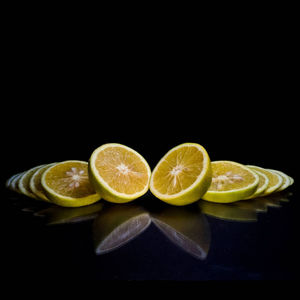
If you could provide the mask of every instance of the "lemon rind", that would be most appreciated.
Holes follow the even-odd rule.
[[[191,203],[195,201],[195,199],[191,199],[190,201],[183,201],[181,198],[188,195],[189,193],[193,193],[197,188],[198,185],[202,185],[202,183],[207,186],[207,190],[209,188],[211,181],[211,175],[209,180],[206,175],[211,172],[210,167],[210,159],[208,154],[204,147],[199,144],[195,143],[183,143],[169,150],[160,160],[155,167],[152,173],[150,183],[150,189],[151,193],[159,199],[168,203],[168,201],[178,200],[177,203],[169,203],[176,205],[183,205]],[[203,155],[204,159],[203,160],[203,166],[205,166],[200,173],[194,183],[187,188],[178,193],[170,195],[160,193],[154,186],[153,179],[157,170],[159,166],[165,159],[169,154],[180,148],[185,146],[195,147],[198,148]],[[202,195],[199,195],[198,199],[200,199]]]
[[[220,203],[229,203],[234,202],[245,199],[255,193],[256,190],[259,182],[259,177],[256,173],[246,166],[240,163],[234,162],[235,161],[224,160],[221,160],[212,162],[213,163],[218,162],[216,163],[220,163],[224,162],[236,165],[248,171],[254,175],[255,179],[255,181],[251,184],[245,187],[237,189],[232,189],[228,191],[207,191],[207,192],[202,198],[203,200]]]
[[[51,169],[60,164],[72,162],[88,164],[87,162],[78,160],[69,160],[61,162],[55,164],[47,169],[43,174],[41,179],[41,183],[45,191],[45,193],[47,197],[52,202],[58,205],[66,207],[78,207],[87,205],[92,204],[100,200],[102,198],[101,197],[98,193],[92,194],[88,196],[79,198],[73,198],[68,196],[64,196],[58,193],[47,185],[45,179],[47,174]]]
[[[252,165],[248,165],[248,167],[253,167],[254,169],[256,168],[260,170],[261,169],[274,174],[278,177],[279,181],[275,186],[268,188],[261,194],[260,193],[259,197],[264,196],[270,195],[270,194],[274,192],[279,188],[282,183],[283,179],[282,178],[279,174],[276,173],[271,171],[270,169],[264,168],[258,166]]]
[[[91,156],[88,164],[89,166],[89,173],[91,181],[94,187],[101,196],[106,200],[111,202],[120,203],[128,202],[140,197],[145,194],[148,190],[151,176],[151,170],[147,162],[143,156],[133,149],[124,145],[117,143],[108,143],[102,145],[96,149],[94,151]],[[148,177],[148,181],[143,190],[133,194],[120,193],[109,186],[106,182],[101,176],[95,166],[95,162],[98,153],[109,147],[120,147],[125,149],[133,153],[139,157],[146,167]]]
[[[25,188],[23,184],[23,181],[26,176],[31,172],[36,171],[46,165],[44,164],[28,169],[30,170],[25,171],[23,175],[20,178],[18,182],[18,188],[20,192],[20,193],[24,194],[24,195],[36,200],[40,200],[30,189],[30,191]],[[29,179],[29,183],[30,182],[31,176],[34,174],[32,174]]]

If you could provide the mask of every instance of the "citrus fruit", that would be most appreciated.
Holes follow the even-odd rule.
[[[290,176],[289,175],[290,182],[289,186],[293,185],[294,181],[294,179]]]
[[[42,186],[41,181],[42,174],[51,166],[55,164],[56,163],[51,163],[53,164],[48,164],[42,167],[37,169],[31,177],[29,184],[31,191],[40,199],[49,202],[51,202],[47,197]]]
[[[251,199],[255,198],[259,195],[263,193],[266,189],[269,183],[269,180],[267,176],[263,173],[259,171],[255,170],[253,170],[259,177],[259,183],[257,188],[255,192],[250,196],[244,199]]]
[[[73,160],[66,161],[55,164],[47,169],[43,174],[41,179],[41,183],[47,197],[52,202],[58,205],[68,207],[78,207],[91,204],[97,202],[101,198],[99,194],[96,193],[89,180],[88,175],[88,163],[83,161]]]
[[[247,167],[239,163],[231,161],[215,161],[211,163],[212,171],[212,182],[206,194],[201,198],[208,201],[223,203],[228,203],[240,200],[250,196],[255,192],[257,188],[259,183],[259,179],[258,175]]]
[[[269,169],[267,170],[272,171],[278,174],[282,177],[283,180],[281,185],[280,186],[276,191],[277,192],[279,192],[285,190],[290,184],[290,177],[286,174],[284,172],[277,170]]]
[[[143,195],[148,191],[151,172],[149,165],[143,157],[133,149],[123,145],[115,143],[109,143],[98,147],[92,154],[89,161],[89,174],[91,182],[96,190],[102,197],[104,199],[110,202],[123,203],[131,201]]]
[[[16,174],[16,175],[10,182],[9,188],[13,191],[18,192],[16,193],[21,193],[18,188],[18,184],[21,177],[24,173],[25,172],[23,172]]]
[[[163,156],[154,169],[151,177],[150,186],[151,193],[159,199],[167,203],[180,206],[192,203],[198,200],[202,197],[209,187],[211,182],[211,172],[210,159],[205,149],[201,145],[194,143],[185,143],[175,147],[170,150]]]
[[[258,171],[264,174],[268,177],[269,181],[269,183],[267,187],[264,192],[259,195],[260,196],[265,196],[270,194],[277,190],[281,185],[283,180],[281,176],[278,174],[274,172],[261,167],[255,166],[250,165],[249,168],[254,171]]]
[[[18,188],[21,193],[29,197],[34,199],[39,200],[39,199],[32,191],[30,187],[30,180],[33,174],[39,169],[45,165],[41,165],[32,168],[24,172],[24,173],[20,178],[18,182]]]
[[[143,208],[132,203],[120,205],[110,205],[109,203],[105,203],[104,209],[99,213],[93,224],[93,236],[96,254],[102,254],[110,252],[119,248],[135,238],[147,229],[151,222],[150,214],[143,209]]]
[[[14,182],[17,177],[20,176],[21,173],[16,173],[18,174],[15,174],[8,178],[5,184],[8,189],[14,190],[12,187],[12,182]]]

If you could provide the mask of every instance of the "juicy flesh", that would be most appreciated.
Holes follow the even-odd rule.
[[[209,189],[211,191],[226,191],[235,189],[239,189],[247,186],[252,183],[256,180],[255,176],[247,170],[237,165],[225,162],[216,163],[212,162],[212,181],[211,185]]]
[[[279,179],[277,175],[267,170],[263,169],[257,169],[260,172],[264,174],[268,177],[269,181],[269,183],[267,187],[267,189],[276,185],[279,183]],[[256,169],[255,167],[252,167],[255,171]]]
[[[99,174],[106,183],[114,190],[120,193],[129,194],[134,194],[144,190],[148,183],[149,179],[148,171],[146,166],[144,162],[134,153],[128,150],[121,147],[107,147],[98,153],[95,163],[95,166]]]
[[[176,194],[186,189],[192,185],[196,181],[203,169],[203,154],[197,147],[189,146],[185,146],[187,147],[182,147],[173,151],[168,155],[160,163],[156,171],[153,179],[153,183],[156,190],[160,192],[161,194],[172,195]]]
[[[58,164],[49,170],[46,176],[46,181],[47,185],[57,193],[61,195],[70,197],[75,198],[81,198],[95,193],[95,192],[89,181],[88,174],[88,165],[83,163],[77,162],[67,162],[63,164]]]

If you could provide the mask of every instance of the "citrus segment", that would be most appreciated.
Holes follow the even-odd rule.
[[[173,205],[186,205],[199,200],[207,190],[211,182],[211,172],[210,159],[205,149],[201,145],[194,143],[185,143],[172,148],[158,163],[154,169],[151,177],[150,186],[151,192],[159,199]]]
[[[254,193],[258,187],[259,179],[258,175],[247,167],[241,164],[235,162],[229,161],[215,161],[211,163],[212,169],[212,183],[209,188],[206,194],[202,198],[205,200],[214,202],[227,203],[236,201],[247,198]]]
[[[51,166],[55,164],[56,163],[51,163],[53,164],[48,164],[36,170],[33,175],[32,175],[29,183],[31,191],[40,199],[45,201],[50,202],[50,201],[47,197],[41,183],[41,179],[44,172]]]
[[[89,163],[89,172],[91,181],[94,187],[105,200],[118,203],[123,203],[131,201],[143,195],[148,191],[151,172],[149,165],[143,157],[133,149],[123,145],[114,143],[105,144],[96,149],[92,154]]]
[[[48,168],[42,175],[41,183],[47,197],[49,199],[57,205],[69,207],[78,207],[94,203],[100,200],[100,195],[96,193],[89,180],[88,173],[88,162],[72,160],[58,163]]]
[[[21,193],[29,197],[34,199],[39,200],[39,199],[32,191],[30,187],[30,180],[33,174],[39,169],[45,165],[41,165],[32,168],[24,172],[24,173],[20,178],[18,184],[18,188]]]
[[[281,176],[278,174],[269,170],[256,166],[254,166],[250,165],[249,168],[254,171],[259,171],[267,176],[269,180],[269,183],[265,191],[261,194],[258,196],[263,196],[268,195],[272,193],[278,189],[281,185],[283,180]]]

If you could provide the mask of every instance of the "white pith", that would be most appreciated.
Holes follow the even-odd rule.
[[[201,146],[197,144],[193,143],[186,143],[177,146],[168,151],[158,163],[154,169],[152,173],[150,184],[151,189],[155,194],[159,198],[168,200],[169,199],[177,198],[185,194],[189,191],[195,188],[202,179],[207,170],[208,166],[208,156],[205,149]],[[167,156],[178,149],[185,147],[194,147],[198,149],[203,155],[203,168],[202,170],[195,181],[187,188],[183,190],[178,193],[170,195],[160,193],[154,186],[153,179],[158,168],[162,161],[164,161]],[[184,166],[178,167],[181,165],[176,165],[170,173],[172,172],[174,176],[174,180],[176,180],[176,175],[177,175],[183,170]]]
[[[90,161],[90,165],[92,172],[97,179],[105,188],[107,190],[114,195],[126,199],[132,199],[144,194],[148,189],[151,175],[151,171],[149,166],[145,159],[137,152],[134,150],[128,147],[121,144],[113,143],[109,143],[111,144],[105,144],[96,149],[92,154]],[[102,177],[95,166],[95,162],[97,158],[99,152],[103,151],[104,150],[109,147],[117,147],[125,149],[133,153],[143,162],[146,167],[147,171],[148,181],[143,190],[140,191],[132,194],[121,193],[115,190],[107,184],[107,183]],[[125,174],[132,172],[129,167],[124,164],[121,163],[118,167],[116,167],[119,172]]]
[[[69,163],[73,163],[71,162],[85,164],[87,165],[88,163],[83,161],[73,160],[68,160],[70,161],[66,161],[59,163],[57,163],[47,169],[43,174],[41,180],[43,188],[50,194],[51,194],[57,197],[65,200],[69,200],[74,202],[76,200],[81,200],[93,197],[99,197],[99,195],[97,193],[88,195],[84,197],[80,198],[73,198],[68,196],[62,195],[58,193],[54,190],[49,187],[46,183],[46,177],[48,172],[53,168],[60,164]]]

